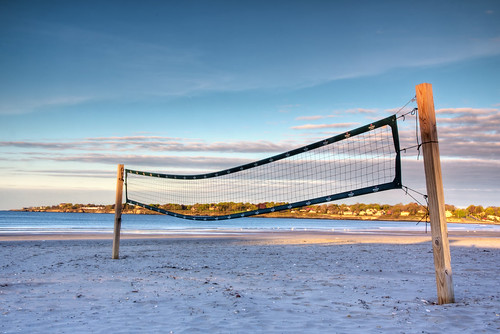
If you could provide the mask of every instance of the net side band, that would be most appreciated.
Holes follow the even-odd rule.
[[[302,207],[309,205],[319,204],[352,197],[388,190],[399,188],[394,182],[390,182],[372,187],[368,187],[347,192],[340,193],[308,200],[273,207],[226,215],[214,216],[203,216],[185,215],[169,211],[131,200],[127,200],[127,203],[142,207],[149,210],[179,218],[202,221],[212,221],[234,219],[277,212]]]
[[[180,175],[153,173],[126,169],[125,175],[130,174],[153,177],[190,180],[197,180],[216,177],[238,172],[267,164],[312,150],[362,134],[387,125],[391,127],[395,154],[395,176],[393,181],[376,185],[328,195],[272,207],[248,211],[215,216],[186,215],[170,211],[150,205],[133,200],[128,198],[126,185],[126,202],[135,205],[160,213],[175,217],[193,220],[208,221],[232,219],[270,213],[297,208],[309,205],[319,204],[333,201],[392,189],[401,188],[402,184],[401,179],[401,168],[399,142],[396,117],[394,115],[386,118],[338,135],[293,150],[251,163],[228,169],[217,172],[197,175]]]
[[[125,173],[128,173],[145,176],[174,179],[195,180],[217,177],[228,174],[234,173],[264,165],[306,152],[311,150],[350,138],[355,136],[381,127],[387,125],[391,126],[398,160],[399,158],[399,145],[396,116],[393,115],[386,118],[369,124],[352,130],[308,145],[267,158],[250,163],[212,173],[189,175],[170,174],[154,173],[129,169],[125,169]]]

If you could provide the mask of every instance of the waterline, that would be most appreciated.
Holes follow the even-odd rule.
[[[331,220],[319,219],[261,218],[244,218],[228,221],[216,221],[208,222],[185,220],[163,215],[122,215],[122,234],[190,234],[203,233],[218,234],[237,233],[296,231],[309,231],[313,232],[324,231],[363,233],[361,232],[387,232],[394,231],[417,232],[430,232],[430,227],[422,223],[402,221]],[[113,214],[21,212],[0,211],[0,234],[38,234],[57,233],[72,234],[83,233],[104,234],[113,232],[114,218]],[[500,232],[500,225],[448,223],[448,231],[493,231]]]

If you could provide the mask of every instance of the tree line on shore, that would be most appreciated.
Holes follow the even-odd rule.
[[[394,219],[423,220],[427,217],[427,208],[421,204],[413,203],[392,205],[384,204],[365,204],[361,203],[351,204],[330,204],[314,205],[267,214],[273,217],[294,217],[327,218],[331,217],[349,219]],[[223,202],[219,203],[184,205],[178,204],[151,204],[151,206],[178,213],[194,215],[222,215],[256,210],[286,204],[270,202],[256,204],[246,203]],[[495,222],[500,222],[500,207],[491,206],[487,207],[470,205],[466,208],[459,208],[452,205],[445,205],[447,220],[477,220]],[[110,213],[114,212],[114,205],[78,204],[62,203],[58,205],[23,208],[22,211],[63,212],[83,212]],[[128,204],[124,204],[122,213],[143,214],[149,214],[154,213],[141,207]]]

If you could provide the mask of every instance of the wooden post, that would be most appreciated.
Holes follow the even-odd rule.
[[[114,231],[113,242],[112,259],[119,259],[119,253],[120,235],[121,225],[122,203],[122,199],[124,176],[124,164],[118,164],[116,195],[115,210]]]
[[[452,279],[451,261],[447,227],[446,223],[445,206],[440,159],[437,130],[432,88],[432,84],[423,83],[416,86],[416,96],[418,107],[418,111],[421,134],[426,182],[429,206],[429,210],[433,249],[438,300],[438,304],[454,303],[454,291]]]

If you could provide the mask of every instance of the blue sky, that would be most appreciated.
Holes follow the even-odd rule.
[[[111,204],[114,200],[116,164],[125,163],[127,167],[160,171],[209,171],[276,154],[387,116],[407,103],[415,94],[415,85],[426,81],[433,85],[442,158],[446,202],[460,206],[471,204],[500,205],[500,25],[500,1],[116,1],[21,1],[0,1],[0,210],[66,202]],[[403,184],[425,192],[421,158],[412,150],[404,155]],[[361,202],[405,203],[413,200],[400,191],[390,191],[375,197],[355,198]],[[401,126],[402,144],[413,145],[414,123],[408,119]]]

